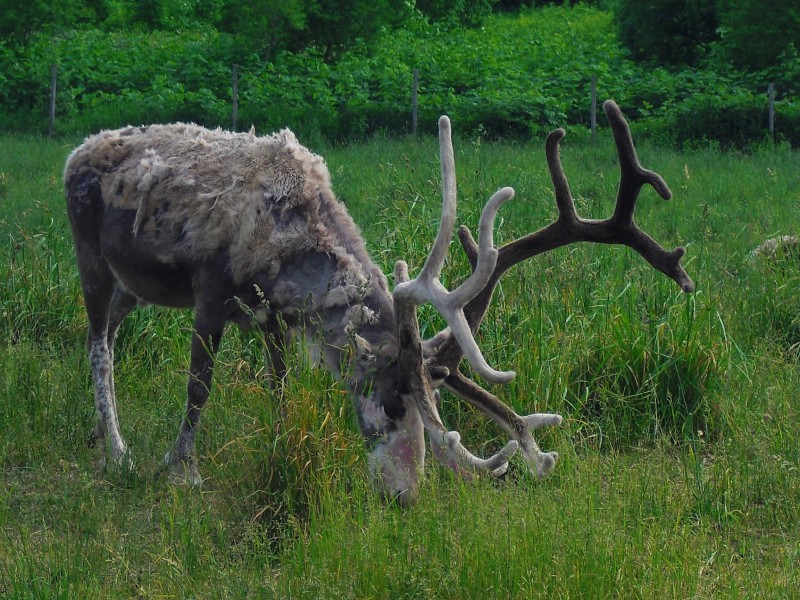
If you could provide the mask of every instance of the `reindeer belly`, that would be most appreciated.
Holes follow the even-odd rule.
[[[158,234],[140,232],[134,235],[133,226],[137,211],[114,208],[106,206],[103,220],[101,244],[102,255],[111,268],[120,286],[143,302],[178,308],[194,306],[195,300],[193,284],[196,268],[180,251],[179,233],[164,229]]]

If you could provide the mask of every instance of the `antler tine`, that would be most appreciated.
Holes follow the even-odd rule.
[[[628,124],[617,104],[609,99],[603,106],[613,133],[619,157],[621,176],[614,213],[610,218],[603,220],[582,219],[577,215],[567,179],[560,160],[559,143],[565,134],[562,128],[549,133],[546,144],[547,162],[554,188],[559,216],[558,220],[537,231],[507,244],[499,249],[496,268],[487,285],[464,309],[473,332],[478,326],[488,308],[494,286],[504,272],[514,265],[526,259],[562,246],[577,242],[590,242],[627,245],[638,252],[654,267],[675,281],[686,294],[694,291],[694,282],[679,263],[685,253],[683,246],[667,251],[634,223],[633,214],[636,201],[643,185],[650,183],[663,199],[671,199],[671,191],[661,176],[640,166]],[[462,246],[473,265],[476,245],[468,229],[462,225],[458,232]]]
[[[621,223],[632,223],[635,204],[642,187],[646,184],[650,184],[664,200],[668,200],[672,198],[671,190],[660,175],[641,166],[637,155],[628,124],[619,107],[613,100],[608,100],[603,103],[603,108],[612,130],[619,158],[621,173],[620,185],[618,190],[616,207],[612,219]]]
[[[680,264],[686,248],[678,247],[668,252],[646,233],[637,227],[634,222],[634,209],[643,185],[650,184],[663,199],[668,200],[672,198],[672,192],[662,177],[653,171],[643,168],[638,159],[629,126],[618,105],[612,100],[608,100],[602,105],[612,130],[619,158],[621,174],[614,213],[607,221],[617,226],[621,232],[619,241],[638,251],[650,264],[678,283],[685,293],[694,292],[694,283]],[[625,239],[628,232],[630,233],[629,239]]]
[[[564,138],[566,134],[564,130],[559,128],[550,133],[547,137],[546,144],[546,156],[552,182],[554,186],[556,203],[560,218],[572,223],[577,221],[578,217],[570,190],[568,181],[564,172],[559,153],[559,141]]]
[[[452,232],[455,224],[457,200],[457,186],[455,174],[455,163],[451,137],[451,125],[448,116],[442,116],[439,120],[440,165],[442,178],[443,202],[440,226],[431,251],[416,281],[427,282],[438,280],[445,260],[452,237]]]
[[[439,278],[453,233],[456,215],[456,187],[455,166],[449,119],[444,115],[439,121],[439,133],[443,195],[442,213],[439,230],[431,251],[418,277],[411,281],[396,284],[393,294],[395,299],[416,304],[429,302],[437,308],[448,324],[465,357],[479,375],[491,383],[507,383],[517,375],[512,371],[498,371],[489,366],[482,354],[471,332],[462,308],[484,289],[496,266],[498,254],[493,242],[494,221],[499,208],[514,196],[514,189],[507,187],[499,189],[485,205],[480,218],[477,257],[472,275],[455,290],[448,292],[440,282]]]
[[[395,308],[395,315],[398,338],[398,367],[405,379],[405,386],[402,394],[415,403],[420,413],[424,428],[428,433],[435,453],[443,462],[459,471],[474,472],[487,472],[494,476],[502,475],[506,471],[509,459],[517,451],[518,443],[513,440],[509,441],[503,449],[488,459],[481,459],[470,453],[460,442],[460,434],[456,431],[448,431],[440,417],[426,375],[415,305],[403,300],[397,300]],[[397,285],[408,282],[408,272],[406,263],[398,261],[395,267],[395,280]],[[445,368],[442,373],[446,377],[448,373]]]
[[[542,452],[532,436],[532,431],[549,426],[559,426],[562,422],[561,415],[550,413],[537,413],[521,416],[492,394],[458,372],[453,370],[445,381],[445,387],[477,408],[499,425],[519,443],[519,447],[526,461],[535,471],[539,477],[547,477],[555,465],[559,455],[555,452]]]

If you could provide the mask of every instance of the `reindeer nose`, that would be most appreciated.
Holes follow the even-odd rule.
[[[394,496],[393,500],[395,504],[403,508],[409,508],[413,506],[417,503],[418,495],[418,491],[415,484],[414,489],[408,488],[401,491]]]
[[[395,505],[404,508],[413,507],[416,503],[418,498],[419,484],[419,479],[410,473],[404,473],[402,477],[398,477],[399,473],[391,473],[384,472],[379,474],[376,483],[383,501],[390,505]]]

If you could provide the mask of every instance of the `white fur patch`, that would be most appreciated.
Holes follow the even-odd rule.
[[[409,505],[415,502],[424,465],[425,453],[424,432],[420,415],[418,411],[407,406],[405,418],[395,422],[396,429],[388,433],[375,446],[369,456],[369,467],[383,495],[390,499],[397,499],[402,505]],[[376,425],[385,424],[388,420],[382,408],[376,407],[375,403],[368,399],[362,397],[359,402],[362,412],[362,419]]]

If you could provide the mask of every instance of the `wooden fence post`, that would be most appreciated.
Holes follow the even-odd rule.
[[[55,109],[56,103],[57,81],[57,67],[56,63],[51,63],[50,91],[49,114],[49,124],[48,135],[53,136],[55,132]]]
[[[592,144],[595,144],[596,134],[596,90],[597,78],[596,74],[592,74],[591,81],[591,106],[590,115],[591,137]]]
[[[238,64],[233,64],[232,67],[232,127],[233,131],[237,131],[238,111]]]
[[[769,107],[768,114],[768,124],[770,136],[774,143],[775,138],[774,127],[774,119],[775,115],[774,106],[774,100],[775,94],[774,83],[770,82],[768,88]]]
[[[417,107],[418,85],[418,77],[419,73],[418,69],[413,69],[412,96],[412,135],[416,136],[417,130]]]

